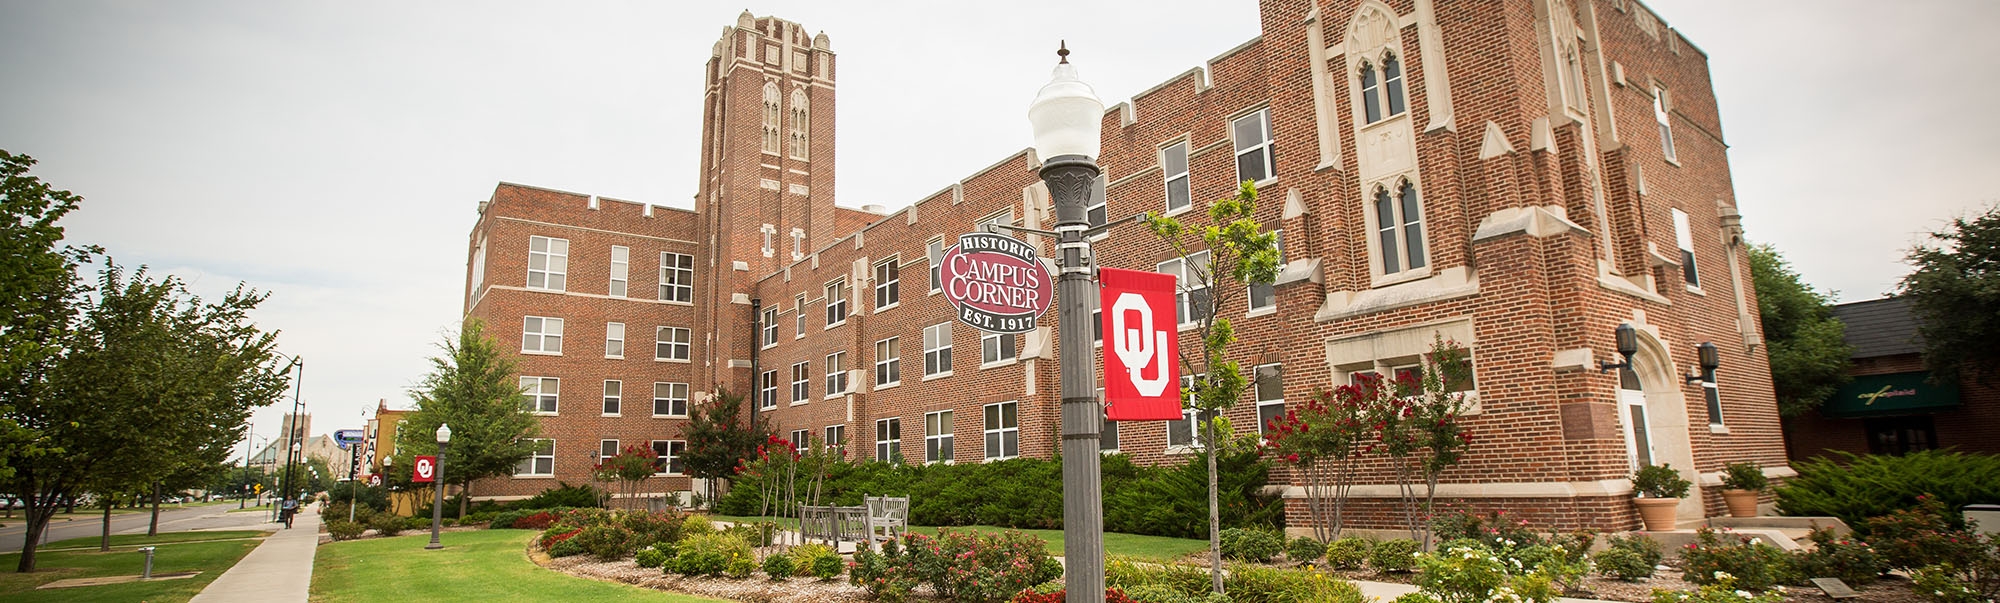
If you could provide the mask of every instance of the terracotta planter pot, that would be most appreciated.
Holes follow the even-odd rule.
[[[1676,498],[1633,498],[1634,502],[1638,509],[1646,531],[1668,531],[1677,528],[1676,513],[1676,508],[1681,500]]]
[[[1757,517],[1758,491],[1752,490],[1727,489],[1722,491],[1722,496],[1726,504],[1730,517]]]

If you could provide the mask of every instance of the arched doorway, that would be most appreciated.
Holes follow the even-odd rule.
[[[1679,386],[1682,381],[1668,352],[1669,348],[1658,336],[1656,327],[1634,323],[1639,346],[1630,368],[1621,370],[1617,394],[1620,424],[1626,443],[1628,471],[1642,462],[1669,465],[1695,484],[1677,507],[1677,517],[1683,520],[1705,518],[1699,474],[1694,461],[1689,433],[1690,425],[1686,399]]]

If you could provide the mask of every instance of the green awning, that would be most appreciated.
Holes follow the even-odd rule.
[[[1836,392],[1821,409],[1823,415],[1830,417],[1859,417],[1936,412],[1956,408],[1960,403],[1960,393],[1956,383],[1940,385],[1928,382],[1929,373],[1924,371],[1877,375],[1859,376]]]

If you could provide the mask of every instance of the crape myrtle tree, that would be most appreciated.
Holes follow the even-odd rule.
[[[1811,288],[1789,265],[1780,253],[1767,243],[1749,246],[1749,259],[1760,315],[1760,320],[1779,410],[1784,417],[1798,416],[1818,408],[1851,378],[1848,373],[1852,348],[1844,342],[1844,324],[1833,317],[1829,303],[1831,295]]]
[[[704,499],[712,504],[717,500],[716,480],[733,476],[737,467],[757,457],[757,445],[764,443],[769,435],[768,425],[763,429],[754,429],[743,415],[745,396],[720,389],[712,399],[695,410],[685,431],[687,448],[681,458],[689,475],[706,480]]]
[[[444,484],[457,486],[461,492],[460,517],[465,514],[474,480],[513,474],[518,463],[532,455],[539,424],[526,407],[516,372],[516,358],[484,333],[483,321],[467,318],[455,339],[449,337],[439,345],[444,353],[431,359],[433,369],[412,392],[416,408],[397,435],[395,465],[400,472],[414,466],[414,456],[436,454],[438,447],[433,435],[441,424],[451,425],[453,435],[442,467]]]
[[[1245,396],[1249,381],[1237,363],[1228,357],[1229,346],[1237,340],[1229,320],[1220,316],[1217,300],[1246,299],[1250,283],[1274,283],[1280,258],[1276,233],[1265,231],[1255,217],[1257,190],[1252,182],[1244,181],[1235,196],[1216,200],[1209,206],[1207,225],[1188,225],[1173,217],[1149,211],[1141,221],[1182,262],[1178,285],[1189,315],[1181,317],[1183,323],[1193,323],[1200,343],[1196,349],[1180,348],[1181,375],[1185,375],[1183,396],[1195,418],[1197,443],[1207,449],[1211,576],[1213,592],[1224,593],[1221,555],[1217,457],[1224,444],[1235,436],[1224,412]]]
[[[659,457],[650,447],[634,444],[623,448],[617,455],[603,459],[594,469],[593,478],[600,481],[618,482],[627,506],[636,505],[636,495],[640,486],[659,471],[658,463]]]
[[[1905,259],[1916,269],[1900,281],[1900,292],[1909,299],[1923,337],[1923,359],[1933,381],[1944,383],[1972,380],[1989,386],[2000,386],[2000,346],[1994,343],[2000,336],[2000,205],[1993,205],[1977,216],[1956,218],[1943,230],[1930,234],[1931,242],[1912,248]]]

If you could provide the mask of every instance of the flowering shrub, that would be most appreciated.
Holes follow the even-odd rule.
[[[1797,578],[1833,577],[1851,585],[1863,585],[1873,582],[1888,569],[1882,557],[1867,543],[1836,537],[1831,529],[1816,527],[1807,536],[1815,545],[1813,549],[1794,553],[1792,561]]]
[[[865,547],[857,550],[849,567],[850,583],[866,588],[873,599],[887,603],[900,603],[907,600],[912,590],[921,582],[909,565],[909,560],[895,540],[884,542],[880,553]]]
[[[1528,527],[1528,522],[1524,519],[1508,516],[1504,510],[1498,510],[1489,515],[1459,511],[1445,514],[1436,518],[1432,522],[1436,537],[1441,541],[1464,539],[1475,539],[1493,550],[1538,544],[1542,543],[1542,538]]]
[[[551,548],[557,544],[571,539],[583,531],[582,527],[569,530],[553,530],[546,531],[540,539],[540,546],[546,550]]]
[[[1594,564],[1601,574],[1627,581],[1634,581],[1651,577],[1664,557],[1664,552],[1658,542],[1643,534],[1637,534],[1627,537],[1613,535],[1608,540],[1609,548],[1592,556]]]
[[[749,578],[754,572],[758,566],[753,555],[745,554],[739,555],[732,553],[725,565],[724,574],[730,578],[739,579]]]
[[[556,543],[547,550],[551,557],[565,557],[579,555],[585,552],[581,546],[573,540],[564,540]]]
[[[1369,556],[1369,563],[1376,571],[1385,573],[1409,571],[1415,567],[1419,546],[1415,541],[1406,539],[1394,539],[1375,543],[1372,547]]]
[[[1913,590],[1920,598],[1937,603],[1990,603],[2000,599],[2000,536],[1974,536],[1970,553],[1960,562],[1923,567],[1912,572]]]
[[[1717,572],[1713,581],[1693,592],[1655,589],[1652,593],[1652,603],[1781,603],[1786,600],[1785,589],[1781,586],[1759,594],[1737,588],[1735,577],[1723,572]]]
[[[1059,590],[1043,593],[1030,589],[1017,594],[1010,602],[1015,603],[1063,603],[1066,599],[1066,590]],[[1122,591],[1112,588],[1107,588],[1104,600],[1108,603],[1141,603],[1129,597]]]
[[[1365,564],[1371,552],[1373,541],[1359,536],[1347,536],[1334,541],[1328,545],[1325,555],[1328,565],[1336,569],[1349,570],[1359,569]]]
[[[1255,529],[1229,528],[1221,531],[1219,536],[1222,556],[1228,559],[1261,563],[1268,563],[1285,549],[1285,542],[1282,535],[1274,531]]]
[[[1919,495],[1917,508],[1896,510],[1887,515],[1864,520],[1860,527],[1867,536],[1863,539],[1874,547],[1890,567],[1906,570],[1941,564],[1965,566],[1976,556],[1979,548],[1976,536],[1968,529],[1952,525],[1952,514],[1938,498]]]
[[[1325,554],[1327,545],[1312,537],[1302,536],[1292,540],[1286,547],[1286,557],[1294,563],[1303,564],[1315,561]]]
[[[680,540],[682,524],[686,521],[686,516],[676,511],[628,511],[619,516],[618,523],[633,536],[635,546],[644,546],[662,542],[674,542]]]
[[[680,542],[674,559],[664,566],[665,571],[698,576],[715,576],[732,569],[731,565],[740,563],[736,560],[749,560],[754,568],[754,557],[747,542],[734,536],[722,534],[702,534],[685,538]]]
[[[1525,568],[1547,577],[1551,585],[1561,594],[1577,590],[1583,579],[1592,569],[1592,564],[1584,554],[1586,549],[1571,549],[1563,544],[1538,544],[1516,549],[1506,553],[1511,559],[1511,564],[1517,568]]]
[[[1553,585],[1552,570],[1516,559],[1504,558],[1474,540],[1462,539],[1446,543],[1435,553],[1416,556],[1418,572],[1415,582],[1421,591],[1441,603],[1478,603],[1501,601],[1546,603],[1555,599],[1559,594]],[[1565,557],[1558,548],[1542,556],[1560,566]]]
[[[537,511],[510,511],[497,514],[490,524],[488,528],[499,529],[519,529],[542,530],[547,528],[559,518],[560,510],[539,510]]]
[[[1680,560],[1686,581],[1703,585],[1722,584],[1725,578],[1738,588],[1762,590],[1779,583],[1789,581],[1789,558],[1783,551],[1750,537],[1732,533],[1720,537],[1713,528],[1703,526],[1697,530],[1696,542],[1689,544],[1682,552]]]
[[[935,537],[914,533],[905,534],[903,552],[899,559],[909,566],[912,578],[929,585],[941,597],[949,600],[975,602],[1002,602],[1031,585],[1049,581],[1060,576],[1060,565],[1050,558],[1041,539],[1010,530],[999,535],[981,535],[944,529]]]

